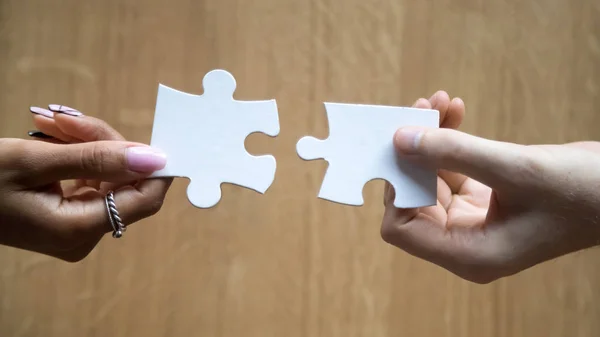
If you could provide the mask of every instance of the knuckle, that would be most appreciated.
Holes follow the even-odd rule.
[[[80,158],[80,167],[82,171],[95,171],[102,170],[101,162],[102,158],[99,158],[101,155],[97,145],[92,144],[89,146],[87,146],[81,149]]]
[[[551,179],[547,157],[545,158],[544,153],[532,147],[515,144],[508,144],[501,150],[511,154],[505,161],[506,162],[505,169],[498,174],[503,180],[506,185],[512,188],[519,188],[521,191],[523,186],[533,187],[537,184],[546,180]],[[523,189],[524,194],[529,192]]]
[[[83,171],[89,171],[103,173],[107,171],[109,167],[115,165],[120,168],[124,167],[124,163],[119,156],[115,156],[114,152],[108,147],[102,144],[92,144],[89,146],[82,147],[80,158],[80,166]]]
[[[87,146],[82,149],[80,166],[83,171],[91,171],[104,172],[104,164],[108,157],[106,149],[101,146],[96,144],[92,144],[91,146],[87,147]]]
[[[450,163],[456,161],[461,161],[468,153],[468,149],[465,149],[463,142],[459,141],[455,141],[456,135],[454,134],[454,130],[444,129],[436,129],[424,133],[420,143],[421,151],[439,163]]]
[[[94,141],[104,140],[104,138],[102,130],[97,128],[90,128],[89,132],[91,140]]]
[[[458,162],[458,163],[466,161],[473,151],[473,150],[465,147],[465,142],[461,141],[455,141],[452,135],[450,135],[448,130],[443,130],[445,131],[438,144],[444,144],[445,150],[441,151],[440,160],[443,162]]]
[[[398,217],[393,212],[389,212],[386,208],[380,229],[380,235],[383,241],[389,244],[400,248],[402,244],[402,240],[403,232],[401,228],[401,224],[405,222],[406,219],[402,219]]]
[[[122,135],[112,128],[109,124],[104,121],[100,120],[98,120],[98,126],[96,129],[98,140],[123,140],[124,138]]]
[[[87,123],[82,123],[79,127],[78,133],[83,137],[84,137],[86,141],[100,141],[104,140],[102,130],[98,126],[94,119],[88,116],[87,119]]]
[[[103,120],[88,116],[87,119],[89,123],[85,126],[90,130],[89,132],[92,140],[98,141],[111,140],[124,140],[124,138],[106,122]]]
[[[387,225],[384,223],[381,227],[380,233],[382,240],[388,244],[393,245],[395,245],[396,240],[397,236],[397,232],[395,228],[392,226]]]

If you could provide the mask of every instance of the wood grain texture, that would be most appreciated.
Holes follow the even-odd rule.
[[[302,135],[328,136],[323,101],[406,105],[441,88],[467,101],[467,115],[462,130],[485,137],[523,143],[559,143],[578,140],[600,140],[600,5],[593,1],[574,0],[494,1],[472,0],[254,0],[156,1],[0,0],[0,137],[24,137],[32,125],[27,106],[57,103],[71,106],[108,121],[131,140],[149,142],[158,83],[189,92],[201,92],[202,75],[215,67],[232,71],[238,82],[237,99],[278,99],[281,124],[281,136],[250,135],[246,144],[252,154],[273,153],[279,162],[275,183],[265,195],[228,185],[223,187],[223,198],[215,209],[195,210],[185,196],[186,180],[176,180],[159,215],[133,225],[121,242],[108,237],[81,263],[69,264],[29,252],[0,248],[0,336],[80,337],[85,336],[197,336],[248,337],[343,336],[579,337],[600,336],[600,250],[591,250],[564,257],[486,286],[472,285],[437,267],[414,258],[382,242],[379,232],[382,210],[382,182],[370,182],[365,188],[365,207],[346,207],[316,199],[326,163],[301,161],[295,153],[295,143]]]

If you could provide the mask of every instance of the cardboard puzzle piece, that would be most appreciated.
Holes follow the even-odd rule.
[[[163,85],[159,85],[151,142],[151,146],[165,152],[167,156],[166,167],[154,173],[151,177],[185,177],[191,179],[187,191],[189,201],[198,208],[209,208],[214,206],[221,200],[221,183],[229,183],[248,188],[257,192],[264,194],[273,182],[276,169],[276,160],[272,155],[252,156],[245,150],[244,141],[251,133],[260,132],[273,137],[279,135],[280,129],[277,105],[275,100],[254,101],[237,101],[233,97],[237,82],[230,73],[224,70],[217,69],[206,74],[203,80],[204,93],[200,95],[188,94]]]
[[[433,169],[426,169],[400,159],[393,148],[393,136],[399,128],[407,126],[421,126],[433,128],[439,128],[439,114],[437,110],[371,105],[331,103],[325,103],[330,132],[328,139],[322,140],[311,137],[303,137],[297,142],[296,149],[299,157],[305,160],[325,159],[329,164],[318,196],[323,199],[343,204],[358,206],[363,205],[363,186],[373,179],[385,179],[394,187],[396,194],[393,206],[399,208],[414,208],[435,205],[437,201],[437,171]]]

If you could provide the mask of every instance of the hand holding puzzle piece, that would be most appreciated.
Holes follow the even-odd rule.
[[[200,208],[211,208],[221,200],[221,183],[231,183],[263,193],[272,185],[276,169],[276,160],[272,155],[252,156],[245,149],[244,142],[248,135],[255,132],[260,132],[273,137],[277,136],[280,130],[276,100],[256,101],[238,101],[233,99],[233,94],[236,88],[236,81],[231,74],[223,70],[213,70],[205,75],[203,82],[204,90],[203,95],[194,95],[178,91],[162,85],[159,86],[151,143],[150,145],[159,149],[167,154],[167,164],[165,168],[154,173],[152,177],[188,177],[191,181],[187,189],[188,199],[193,205]]]

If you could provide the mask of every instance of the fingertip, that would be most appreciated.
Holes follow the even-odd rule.
[[[450,98],[447,92],[443,90],[437,90],[430,98],[431,105],[435,107],[437,105],[444,102],[449,102]]]
[[[414,108],[425,109],[431,109],[431,104],[428,99],[423,98],[419,98],[413,105]]]
[[[168,191],[173,181],[173,178],[150,178],[141,181],[138,185],[125,191],[127,195],[122,196],[125,197],[129,197],[129,202],[127,214],[128,221],[135,222],[156,214],[162,207]]]
[[[383,205],[386,206],[387,206],[388,202],[394,198],[392,197],[390,197],[390,193],[394,193],[392,185],[387,181],[385,181],[383,195]]]
[[[163,169],[166,165],[167,161],[167,157],[165,153],[157,149],[144,145],[146,146],[131,146],[126,148],[125,151],[127,160],[128,168],[133,171],[143,173],[151,173]]]
[[[84,115],[79,110],[62,105],[55,104],[51,104],[48,106],[49,110],[53,111],[57,113],[61,113],[65,114],[69,116],[78,117]]]
[[[52,111],[42,108],[34,106],[31,106],[29,109],[30,112],[37,116],[42,116],[46,118],[50,118],[50,119],[54,117],[54,113]]]
[[[175,178],[169,177],[167,178],[149,178],[144,180],[137,186],[137,190],[143,194],[150,196],[154,198],[159,197],[163,197],[166,193],[172,184]]]
[[[451,104],[455,104],[464,106],[464,102],[460,97],[456,97],[452,99]]]
[[[424,128],[418,127],[405,127],[399,129],[395,132],[393,142],[395,147],[398,152],[405,154],[416,154],[420,140],[424,131]]]
[[[44,139],[52,139],[53,137],[46,134],[40,131],[36,130],[30,130],[32,131],[28,131],[28,136],[33,138]]]
[[[37,129],[45,134],[63,142],[69,143],[77,141],[77,140],[61,131],[57,124],[57,118],[50,118],[36,114],[33,117],[33,123]]]
[[[449,105],[448,112],[442,126],[445,128],[457,128],[461,125],[465,115],[465,104],[462,99],[457,97],[452,100]]]
[[[39,125],[47,126],[56,124],[55,123],[55,119],[54,118],[50,118],[36,114],[34,114],[32,120],[33,118],[33,122],[36,127],[40,128]]]

